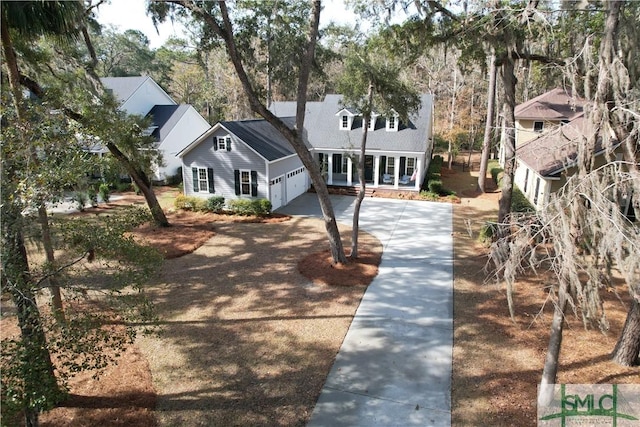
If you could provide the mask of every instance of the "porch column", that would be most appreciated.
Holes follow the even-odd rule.
[[[379,180],[380,160],[380,156],[375,154],[374,159],[374,187],[378,187],[379,185]]]
[[[328,159],[327,166],[328,164],[327,177],[327,184],[332,186],[333,182],[333,154],[331,153],[329,154],[328,155]]]
[[[352,162],[351,157],[348,157],[347,160],[347,184],[348,186],[352,186],[352,170],[353,166]]]
[[[397,157],[394,157],[394,189],[398,189],[399,188],[400,166],[400,157],[395,156]]]
[[[415,187],[416,191],[420,191],[422,171],[421,172],[422,166],[422,158],[419,157],[416,159],[415,172],[416,177],[415,182]]]

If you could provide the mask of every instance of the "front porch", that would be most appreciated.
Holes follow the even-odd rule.
[[[368,187],[390,190],[420,191],[423,174],[423,160],[419,157],[380,155],[365,155],[365,181]],[[359,179],[357,171],[357,157],[352,161],[352,156],[345,153],[324,153],[320,152],[318,157],[326,183],[330,186],[359,187]]]

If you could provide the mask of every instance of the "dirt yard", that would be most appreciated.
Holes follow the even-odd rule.
[[[311,282],[297,271],[300,259],[317,262],[304,267],[314,279],[324,268],[327,256],[313,255],[326,246],[320,220],[280,218],[269,223],[231,222],[206,216],[170,214],[175,227],[159,230],[151,228],[142,233],[151,240],[162,241],[168,259],[151,291],[162,318],[162,333],[158,336],[141,338],[98,383],[80,377],[67,404],[42,416],[42,426],[135,426],[203,425],[302,426],[307,422],[323,383],[366,286],[330,286]],[[509,319],[504,289],[498,285],[484,283],[487,250],[475,241],[484,221],[496,219],[498,192],[475,193],[477,171],[463,171],[456,165],[452,171],[443,171],[444,186],[457,191],[461,203],[454,205],[454,351],[452,387],[452,426],[536,426],[535,394],[546,349],[550,319],[549,304],[541,311],[545,301],[544,280],[535,276],[517,284],[516,323]],[[580,320],[570,316],[564,337],[558,382],[570,383],[640,383],[639,368],[621,368],[608,360],[627,311],[612,293],[605,304],[612,329],[605,335],[596,330],[585,331]],[[370,266],[381,249],[377,241],[366,234],[364,246],[372,249],[373,260],[346,272],[352,277],[371,272]],[[126,198],[122,203],[141,202],[139,198]],[[170,200],[171,193],[163,194],[160,199]]]

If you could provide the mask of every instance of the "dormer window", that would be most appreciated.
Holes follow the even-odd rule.
[[[353,123],[354,117],[357,115],[351,109],[345,108],[335,114],[339,119],[339,130],[351,130]]]
[[[374,113],[371,113],[370,122],[369,120],[368,130],[371,131],[375,130],[376,121],[377,121],[378,114]]]
[[[386,130],[389,131],[397,131],[398,129],[399,122],[399,118],[397,114],[393,114],[388,117],[387,116]]]

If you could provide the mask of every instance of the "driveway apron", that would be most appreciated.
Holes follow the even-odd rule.
[[[360,218],[360,228],[378,237],[384,248],[379,273],[367,289],[328,376],[309,423],[309,427],[332,426],[451,426],[451,384],[453,329],[453,283],[452,208],[450,204],[375,198],[366,198],[363,203]],[[306,193],[278,211],[295,215],[320,216],[316,194]],[[331,196],[337,220],[342,223],[351,224],[355,198],[346,196]]]

